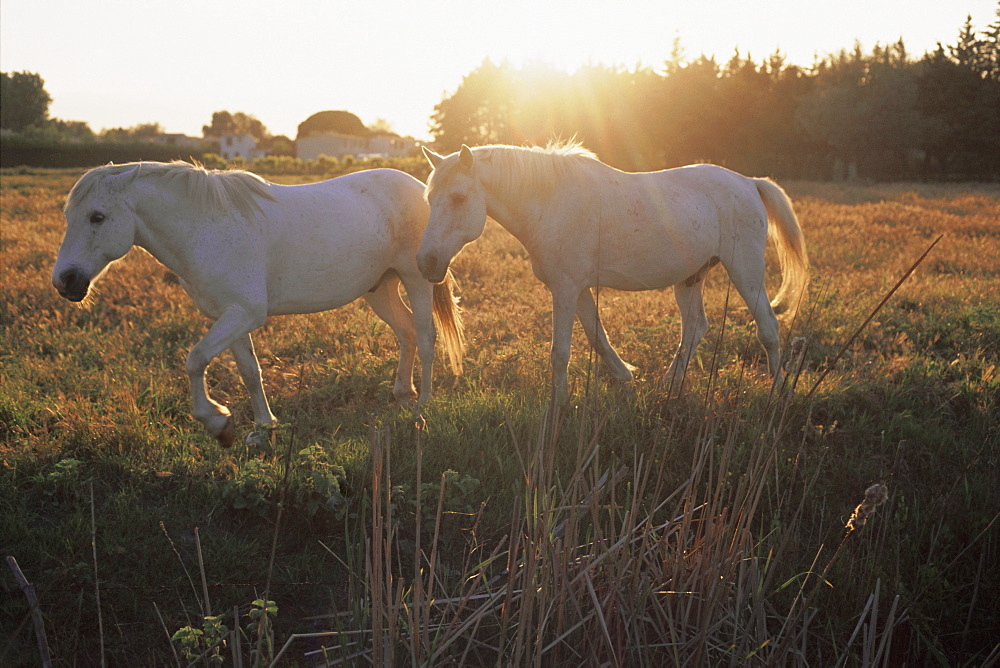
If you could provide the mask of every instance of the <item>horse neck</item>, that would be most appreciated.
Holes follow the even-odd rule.
[[[202,222],[204,214],[198,214],[185,197],[163,183],[147,183],[141,185],[142,195],[135,200],[133,207],[137,219],[135,244],[148,252],[160,262],[179,275],[183,276],[190,256],[192,243],[197,243],[197,228]]]
[[[497,170],[492,168],[487,170],[480,176],[481,183],[487,194],[487,214],[517,238],[523,242],[525,237],[531,233],[531,225],[540,218],[549,198],[547,193],[529,178],[524,171],[515,169]]]

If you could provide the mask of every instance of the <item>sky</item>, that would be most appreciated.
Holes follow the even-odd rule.
[[[689,59],[711,54],[724,64],[736,50],[760,62],[778,49],[791,64],[809,67],[818,58],[860,44],[864,51],[902,39],[914,59],[942,44],[953,44],[968,14],[978,31],[997,21],[997,0],[638,0],[493,0],[485,3],[477,0],[159,0],[1,0],[0,5],[0,71],[29,71],[41,76],[52,99],[49,117],[87,122],[94,131],[156,122],[167,131],[199,136],[215,111],[245,112],[259,119],[271,133],[295,137],[298,124],[317,111],[343,109],[358,115],[367,126],[384,119],[397,133],[427,140],[433,107],[456,90],[464,77],[488,59],[518,67],[539,61],[571,73],[584,64],[660,67],[669,56],[676,38]]]

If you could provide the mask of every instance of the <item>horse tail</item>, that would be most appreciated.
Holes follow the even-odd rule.
[[[776,244],[782,275],[782,283],[778,292],[771,303],[773,309],[787,318],[793,317],[800,304],[804,302],[806,296],[809,274],[809,262],[804,237],[790,199],[782,188],[769,179],[760,178],[753,180],[767,212],[769,220],[768,235]]]
[[[463,361],[465,345],[464,336],[464,330],[458,305],[458,298],[455,294],[456,282],[449,268],[444,281],[433,286],[433,313],[441,340],[448,356],[452,372],[456,376],[461,376],[463,372]]]

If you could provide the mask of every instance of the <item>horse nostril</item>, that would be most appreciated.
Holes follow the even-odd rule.
[[[430,280],[436,276],[438,265],[438,260],[436,256],[431,254],[427,254],[420,257],[418,262],[421,273],[426,279]]]
[[[59,278],[62,286],[65,288],[69,287],[77,281],[80,273],[75,269],[68,269],[61,274]]]
[[[55,286],[60,293],[66,293],[71,291],[79,280],[79,270],[71,268],[66,270],[59,275],[55,284]]]
[[[82,274],[77,268],[70,268],[60,274],[53,283],[60,295],[72,301],[81,301],[87,294],[89,287],[89,279]]]

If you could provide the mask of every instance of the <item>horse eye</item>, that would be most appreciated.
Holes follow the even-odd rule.
[[[465,203],[467,199],[467,195],[460,193],[453,193],[450,197],[451,203],[455,205],[460,205]]]
[[[93,224],[98,224],[102,223],[105,219],[105,215],[99,212],[95,212],[90,215],[89,222]]]

